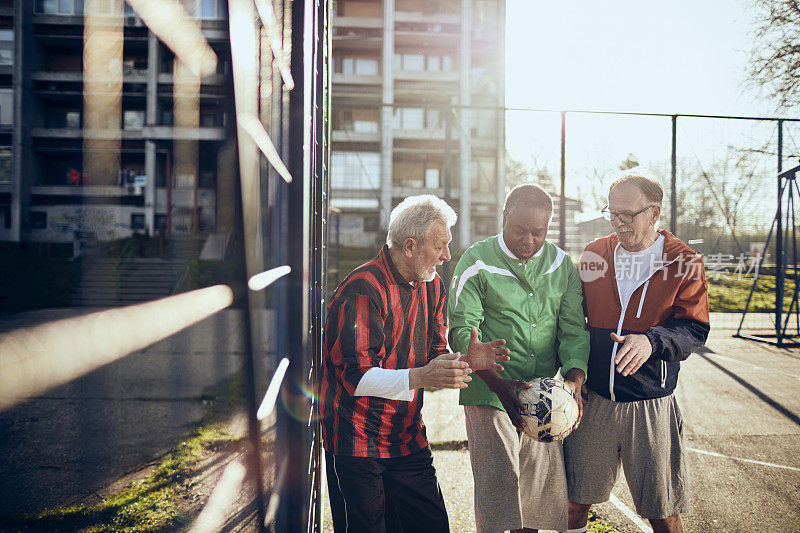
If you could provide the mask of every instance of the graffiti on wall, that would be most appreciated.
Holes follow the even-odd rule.
[[[123,223],[118,220],[119,210],[113,208],[91,207],[78,207],[73,209],[52,215],[50,224],[54,230],[64,233],[76,233],[83,236],[90,236],[102,240],[112,239],[116,236],[118,228],[130,230],[130,224]]]

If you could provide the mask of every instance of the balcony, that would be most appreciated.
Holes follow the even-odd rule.
[[[461,19],[460,14],[456,13],[449,14],[447,13],[443,13],[427,14],[419,12],[410,12],[396,11],[394,16],[395,22],[408,23],[438,24],[449,25],[460,25]]]
[[[353,74],[333,73],[332,80],[333,84],[368,85],[382,85],[382,75],[363,75]]]
[[[226,139],[226,130],[222,128],[208,127],[186,128],[177,128],[170,126],[147,126],[139,130],[126,130],[112,129],[96,131],[91,137],[96,139],[117,140],[143,140],[148,139],[163,140],[221,141]],[[79,139],[88,137],[82,128],[51,128],[37,127],[31,129],[31,137],[38,138],[65,139]]]
[[[451,71],[421,71],[398,70],[393,71],[394,79],[400,81],[419,81],[435,83],[446,82],[458,82],[460,78],[460,72],[455,70]]]
[[[83,71],[35,71],[31,73],[31,81],[52,82],[78,82],[83,83]],[[132,70],[123,74],[123,83],[137,83],[146,84],[147,80],[147,76],[146,71],[140,70]],[[113,76],[108,76],[109,82],[114,83],[118,82],[120,78]]]
[[[415,129],[395,128],[393,131],[393,138],[400,140],[419,140],[442,141],[444,140],[444,132],[442,128],[428,129]]]
[[[332,140],[335,142],[362,143],[379,143],[381,140],[381,136],[380,132],[359,132],[344,130],[332,130]]]
[[[333,18],[333,28],[342,28],[383,29],[383,22],[382,18],[364,17],[337,16]]]

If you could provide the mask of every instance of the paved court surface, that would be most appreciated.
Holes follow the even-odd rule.
[[[687,532],[733,531],[786,532],[800,530],[800,348],[783,349],[731,337],[738,325],[738,315],[713,314],[711,336],[703,353],[692,355],[682,366],[677,393],[684,417],[689,459],[691,512],[683,517]],[[466,442],[463,411],[457,404],[457,391],[442,390],[426,394],[423,415],[434,451],[435,463],[454,531],[474,531],[472,499],[473,484],[468,453],[456,444]],[[597,506],[597,512],[621,531],[635,533],[650,530],[649,526],[636,516],[625,481],[622,477],[613,490],[613,501]],[[743,332],[760,330],[769,325],[769,317],[748,317]]]
[[[78,500],[163,453],[201,418],[206,391],[229,378],[241,365],[241,313],[229,309],[160,343],[122,359],[73,382],[0,413],[0,512],[0,516]],[[800,531],[800,348],[779,348],[731,337],[738,323],[737,315],[712,315],[712,334],[703,353],[693,354],[683,366],[677,394],[684,414],[690,468],[692,512],[685,516],[686,531]],[[450,517],[453,531],[473,531],[472,486],[462,408],[457,405],[457,392],[445,390],[426,393],[424,415]],[[635,516],[624,479],[614,488],[614,501],[598,506],[598,512],[625,533],[648,530]],[[66,316],[69,310],[54,310],[18,315],[0,321],[0,332]],[[748,318],[746,332],[769,324],[769,317]]]
[[[242,363],[242,312],[235,310],[225,310],[169,338],[105,366],[79,379],[22,402],[0,414],[0,513],[0,517],[71,503],[85,498],[120,477],[159,457],[183,436],[193,430],[203,415],[208,393],[238,370]],[[16,315],[0,320],[0,332],[91,312],[86,309],[53,309]]]

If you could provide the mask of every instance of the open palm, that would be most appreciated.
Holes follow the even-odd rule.
[[[477,327],[472,327],[466,358],[461,358],[468,363],[472,371],[485,370],[491,370],[502,371],[503,367],[498,363],[510,360],[508,355],[511,351],[503,346],[507,341],[499,339],[484,343],[479,340],[479,333]]]

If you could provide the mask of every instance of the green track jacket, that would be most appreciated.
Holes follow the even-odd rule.
[[[504,338],[510,351],[511,361],[503,363],[502,377],[528,381],[540,377],[553,377],[560,367],[563,375],[573,367],[586,371],[589,354],[589,335],[585,323],[580,278],[570,256],[547,240],[537,255],[526,261],[516,258],[505,245],[501,234],[476,243],[466,250],[457,264],[450,287],[448,307],[449,325],[448,338],[453,351],[466,353],[472,325],[478,327],[482,341]],[[467,388],[460,390],[460,405],[491,405],[503,409],[499,399],[475,374]]]

